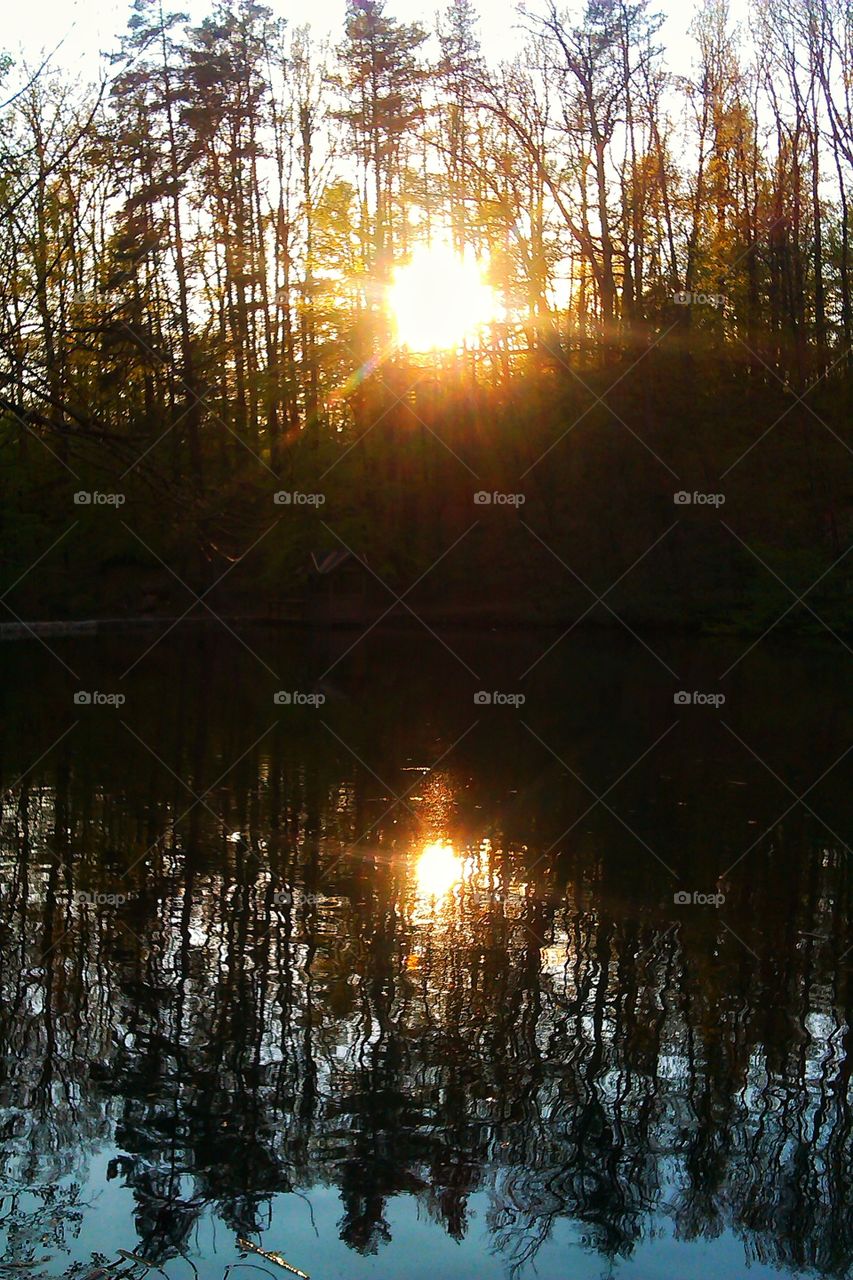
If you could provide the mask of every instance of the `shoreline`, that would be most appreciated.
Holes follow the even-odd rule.
[[[293,616],[222,613],[216,616],[196,615],[149,615],[79,619],[25,620],[0,624],[0,643],[46,638],[77,638],[128,633],[160,626],[175,627],[183,623],[207,626],[225,623],[275,630],[318,632],[350,631],[379,625],[383,630],[414,630],[425,623],[472,631],[538,632],[577,629],[582,631],[613,632],[635,629],[651,634],[713,638],[760,636],[766,631],[765,627],[698,625],[668,621],[631,618],[626,622],[609,618],[573,617],[537,618],[485,609],[459,611],[424,608],[413,614],[404,609],[387,613],[377,622],[377,615],[369,613],[339,617]],[[792,625],[781,629],[781,634],[802,639],[821,638],[824,628]],[[835,625],[834,631],[853,636],[853,628]]]

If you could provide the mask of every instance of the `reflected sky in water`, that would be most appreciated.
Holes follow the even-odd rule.
[[[169,1277],[223,1277],[228,1265],[264,1264],[239,1252],[239,1238],[280,1254],[313,1277],[627,1276],[847,1274],[853,1261],[851,1092],[850,765],[842,757],[853,736],[843,669],[806,651],[765,653],[729,694],[724,725],[715,710],[680,710],[639,653],[610,640],[579,641],[528,685],[525,708],[477,708],[465,678],[409,636],[380,636],[338,671],[322,708],[277,708],[266,682],[235,666],[234,649],[203,637],[163,651],[129,683],[126,707],[80,716],[51,659],[24,646],[9,651],[0,752],[4,794],[0,851],[2,1231],[3,1275],[80,1275],[126,1248],[165,1268]],[[524,641],[470,639],[495,682],[529,662]],[[103,688],[127,666],[129,641],[74,652]],[[277,656],[306,688],[328,656],[293,638]],[[678,658],[700,678],[726,666],[726,643],[688,647]],[[825,772],[804,805],[791,802]]]

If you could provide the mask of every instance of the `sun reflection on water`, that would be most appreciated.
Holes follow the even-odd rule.
[[[437,840],[425,845],[416,864],[415,873],[418,895],[432,899],[445,898],[463,880],[465,872],[465,863],[450,843],[442,840]]]

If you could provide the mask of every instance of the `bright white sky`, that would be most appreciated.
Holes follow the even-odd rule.
[[[19,60],[22,52],[28,63],[38,65],[40,52],[50,50],[65,37],[56,60],[69,67],[75,66],[93,79],[97,76],[98,51],[116,48],[116,37],[125,30],[129,7],[127,0],[0,0],[5,11],[0,22],[0,46]],[[667,49],[667,62],[671,69],[683,75],[689,70],[694,47],[686,32],[697,7],[689,0],[659,0],[654,7],[668,16],[659,38]],[[518,22],[515,0],[480,0],[481,38],[489,60],[511,55],[519,37],[512,27]],[[309,22],[318,35],[331,33],[336,41],[342,31],[346,0],[266,0],[270,8],[288,19],[293,26]],[[385,11],[403,21],[417,20],[432,30],[436,11],[446,6],[446,0],[388,0]],[[196,21],[210,12],[209,0],[170,0],[166,8],[186,12]],[[745,26],[748,0],[729,0],[733,17]],[[529,0],[529,8],[535,9],[537,0]],[[14,85],[14,73],[7,86]]]

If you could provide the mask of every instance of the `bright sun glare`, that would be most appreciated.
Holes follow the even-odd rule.
[[[388,306],[398,342],[413,351],[422,352],[438,349],[453,350],[463,343],[477,338],[481,330],[500,317],[497,294],[486,282],[481,268],[473,258],[459,256],[448,247],[432,246],[416,250],[408,264],[396,270],[388,294]]]
[[[418,860],[416,868],[416,880],[419,893],[428,898],[442,898],[463,878],[464,867],[463,860],[454,850],[452,846],[441,841],[435,841],[425,846]]]

